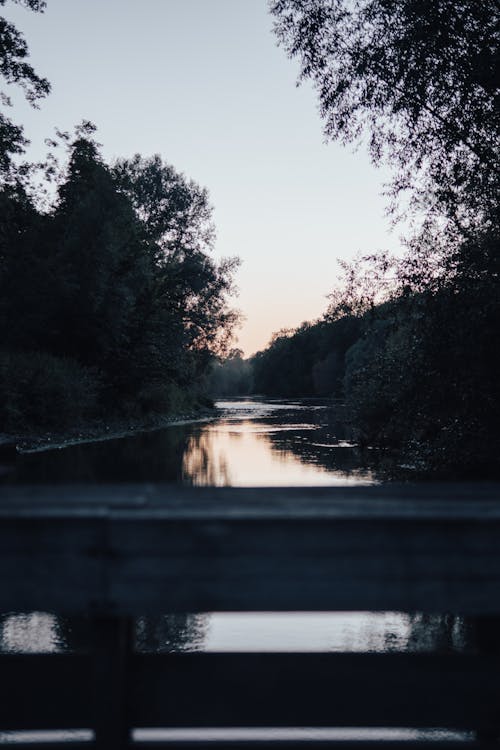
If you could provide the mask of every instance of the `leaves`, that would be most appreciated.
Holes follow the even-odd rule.
[[[301,63],[301,79],[312,79],[318,93],[326,136],[351,143],[367,136],[371,157],[376,162],[387,160],[396,169],[391,198],[397,201],[403,191],[410,191],[414,197],[413,209],[423,201],[436,204],[443,215],[465,224],[474,223],[496,211],[499,182],[499,148],[498,85],[495,74],[498,45],[499,6],[495,0],[449,0],[442,2],[426,0],[275,0],[271,4],[277,38],[291,56],[299,56]]]
[[[28,62],[29,52],[25,39],[12,23],[0,16],[0,75],[7,85],[17,85],[21,87],[27,99],[31,105],[36,107],[38,100],[50,93],[50,85],[47,79],[40,77]],[[14,124],[7,116],[0,112],[0,182],[12,182],[17,176],[12,156],[24,153],[25,146],[29,143],[24,136],[22,127]],[[44,11],[45,3],[39,0],[13,0],[36,12]],[[6,93],[0,90],[0,98],[3,106],[10,106],[10,100]],[[0,6],[5,5],[5,0],[0,0]]]

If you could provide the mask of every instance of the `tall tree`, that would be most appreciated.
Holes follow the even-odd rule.
[[[59,303],[52,331],[51,349],[58,353],[72,356],[84,364],[101,366],[115,383],[129,379],[137,326],[141,316],[139,312],[140,300],[149,293],[153,263],[147,239],[128,199],[117,190],[112,174],[99,155],[96,144],[89,138],[79,137],[72,145],[66,180],[59,188],[59,202],[52,218],[50,249],[52,260],[57,267],[55,297]]]

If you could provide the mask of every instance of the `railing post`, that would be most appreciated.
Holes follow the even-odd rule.
[[[130,745],[130,728],[128,718],[128,667],[129,657],[133,650],[134,622],[133,618],[113,617],[93,617],[94,652],[93,657],[95,661],[95,692],[93,700],[95,701],[95,731],[96,747],[108,750],[120,750]]]

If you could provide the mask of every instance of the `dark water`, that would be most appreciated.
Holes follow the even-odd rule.
[[[369,483],[375,482],[376,453],[368,451],[363,452],[347,440],[346,431],[341,419],[341,409],[323,401],[282,401],[241,400],[219,402],[220,418],[210,421],[171,426],[165,429],[124,438],[27,453],[20,456],[7,481],[22,482],[167,481],[195,485],[259,486],[282,485],[323,485]]]
[[[241,400],[220,402],[221,417],[210,421],[173,426],[157,431],[123,438],[23,454],[5,478],[9,482],[167,481],[192,485],[244,486],[370,484],[383,480],[376,451],[362,450],[349,442],[339,408],[322,401],[279,401]],[[138,619],[136,623],[136,649],[149,652],[194,651],[461,651],[470,649],[467,625],[459,617],[396,613],[211,613]],[[64,619],[52,613],[6,613],[0,616],[0,650],[4,652],[52,652],[86,650],[89,646],[87,622],[83,619]],[[307,736],[320,736],[322,730],[311,730]]]

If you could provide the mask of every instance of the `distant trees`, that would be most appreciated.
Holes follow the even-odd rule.
[[[230,397],[247,396],[254,392],[253,367],[253,362],[249,359],[242,358],[243,352],[239,349],[232,349],[226,357],[216,359],[209,370],[206,381],[206,389],[208,394],[214,398],[223,398]]]
[[[266,349],[256,354],[251,360],[253,372],[255,392],[278,397],[315,396],[331,396],[339,398],[343,396],[343,380],[345,369],[345,353],[360,335],[360,322],[354,317],[345,316],[333,322],[326,319],[313,323],[305,323],[295,330],[277,332]]]

